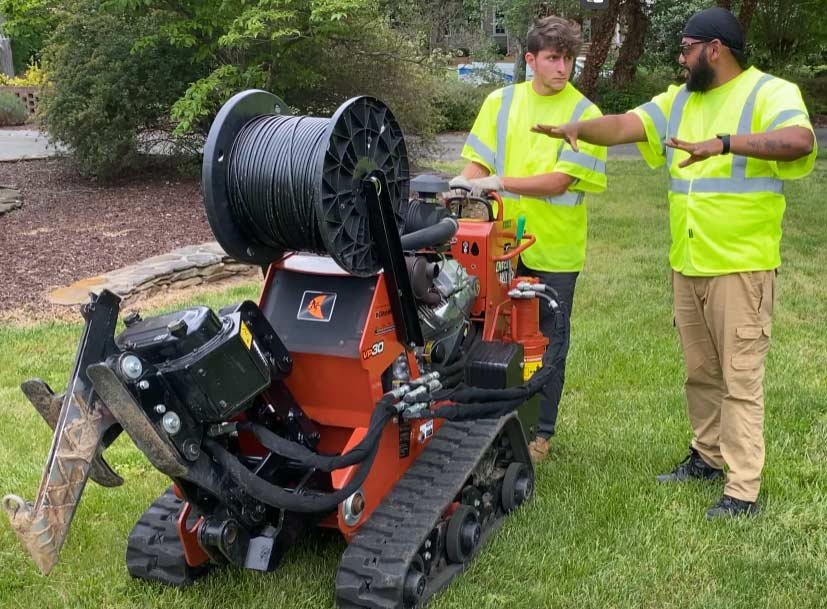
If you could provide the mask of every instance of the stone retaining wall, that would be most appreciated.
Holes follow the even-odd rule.
[[[168,290],[178,290],[215,282],[239,275],[251,275],[260,272],[259,267],[241,263],[229,257],[215,241],[204,244],[180,248],[169,253],[149,258],[139,263],[102,275],[78,281],[70,286],[55,290],[49,294],[49,299],[53,304],[73,305],[88,302],[88,292],[98,292],[104,288],[121,296],[126,303],[133,299],[157,295]]]

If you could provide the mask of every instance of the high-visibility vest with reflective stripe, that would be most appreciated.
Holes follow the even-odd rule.
[[[492,93],[483,105],[463,150],[463,157],[487,167],[490,172],[501,176],[524,177],[557,171],[561,171],[579,180],[570,190],[558,196],[543,198],[528,197],[507,192],[501,193],[507,201],[506,208],[508,217],[526,216],[526,230],[537,236],[537,242],[522,255],[523,262],[531,268],[543,271],[577,271],[582,269],[585,253],[587,223],[585,206],[582,205],[585,191],[598,192],[605,189],[605,148],[584,144],[578,154],[560,141],[530,132],[530,127],[537,123],[560,124],[573,120],[600,116],[599,110],[570,84],[555,96],[539,96],[527,82],[501,89]]]
[[[807,159],[789,165],[736,155],[718,155],[683,168],[677,167],[689,154],[666,146],[665,142],[674,137],[685,141],[696,142],[714,138],[718,133],[745,134],[768,131],[792,125],[809,126],[809,120],[798,89],[792,84],[750,68],[728,83],[705,93],[690,93],[685,86],[675,87],[634,110],[643,120],[649,142],[640,148],[650,165],[663,164],[654,157],[661,156],[669,170],[670,223],[672,238],[670,261],[673,269],[688,275],[718,275],[736,272],[773,269],[780,265],[781,222],[785,206],[783,178],[803,177],[811,170],[815,152]]]

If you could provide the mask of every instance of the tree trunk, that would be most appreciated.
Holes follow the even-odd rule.
[[[608,9],[600,12],[599,16],[592,17],[591,26],[591,40],[590,49],[582,72],[577,82],[578,89],[588,97],[593,96],[595,91],[598,78],[610,50],[617,20],[623,0],[614,0],[609,2]]]
[[[757,0],[743,0],[739,12],[738,19],[744,29],[745,35],[748,31],[757,5]]]
[[[632,81],[636,73],[637,63],[644,51],[645,40],[649,25],[649,18],[645,11],[644,0],[626,0],[624,7],[624,15],[626,22],[626,29],[625,36],[612,72],[612,82],[618,88],[626,88]]]
[[[512,83],[515,84],[523,82],[526,80],[526,71],[525,50],[522,39],[515,40],[515,57]]]
[[[731,11],[731,0],[717,0],[717,6]]]

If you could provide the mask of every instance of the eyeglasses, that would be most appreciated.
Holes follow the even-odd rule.
[[[681,45],[679,47],[680,54],[684,57],[688,55],[691,49],[694,45],[701,44],[705,44],[710,41],[695,41],[693,42]]]

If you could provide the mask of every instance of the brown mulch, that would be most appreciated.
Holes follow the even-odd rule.
[[[47,319],[66,312],[66,308],[49,304],[46,295],[53,289],[68,285],[78,280],[98,275],[183,246],[214,240],[206,218],[197,178],[179,174],[174,167],[155,168],[113,183],[99,184],[81,177],[61,159],[0,162],[0,184],[21,190],[24,206],[0,217],[0,317],[21,320]]]

